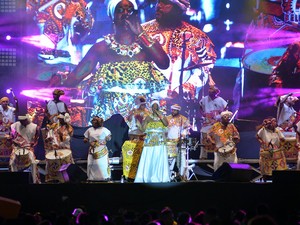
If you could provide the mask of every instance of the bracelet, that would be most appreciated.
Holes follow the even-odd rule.
[[[148,36],[145,32],[144,30],[142,33],[138,35],[139,40],[143,43],[146,47],[151,48],[154,44],[155,43],[152,38]]]

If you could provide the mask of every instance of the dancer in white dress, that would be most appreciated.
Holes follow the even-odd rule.
[[[107,128],[103,127],[103,119],[96,116],[92,120],[92,126],[84,134],[84,141],[85,143],[89,142],[90,146],[88,155],[87,170],[88,181],[108,181],[111,176],[109,164],[109,159],[108,150],[105,143],[111,139],[111,132]]]
[[[135,178],[135,182],[145,183],[149,183],[170,182],[170,173],[168,161],[168,157],[166,145],[166,137],[167,127],[168,123],[165,117],[159,109],[159,101],[155,100],[151,102],[151,106],[152,110],[151,114],[147,116],[143,124],[143,129],[145,130],[146,136],[143,149],[139,163],[137,173]]]

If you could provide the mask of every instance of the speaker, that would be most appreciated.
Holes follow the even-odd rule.
[[[28,184],[32,183],[32,177],[31,172],[0,172],[0,179],[2,184]]]
[[[228,163],[224,163],[213,173],[212,178],[214,180],[224,182],[222,181],[229,182],[247,182],[251,181],[254,174],[254,172],[249,164],[242,164]]]
[[[68,183],[79,183],[87,180],[87,175],[78,165],[74,164],[64,164],[66,165],[62,165],[59,171],[60,171],[62,175],[65,182]]]
[[[272,183],[277,183],[294,184],[300,184],[300,171],[298,170],[285,170],[281,171],[277,170],[274,170],[272,173]]]

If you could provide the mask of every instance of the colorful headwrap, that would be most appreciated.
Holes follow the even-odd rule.
[[[119,2],[123,1],[121,0],[110,0],[107,7],[107,14],[113,21],[114,19],[114,15],[115,9]],[[137,4],[135,0],[127,0],[130,1],[133,5],[135,10],[138,10],[138,8]]]
[[[146,104],[146,100],[144,96],[138,96],[135,100],[135,104],[138,106],[145,104]]]
[[[219,93],[220,91],[220,90],[217,86],[213,85],[211,85],[210,84],[209,89],[214,90]]]
[[[266,126],[267,126],[273,122],[277,122],[276,118],[272,117],[269,117],[263,120],[263,124],[261,125]]]
[[[220,116],[221,114],[221,117],[227,116],[231,118],[233,114],[231,111],[226,110],[226,111],[221,112]]]
[[[58,95],[60,96],[65,94],[65,92],[64,91],[59,89],[55,89],[53,92],[53,94]]]
[[[180,111],[181,110],[181,106],[179,104],[175,104],[171,106],[171,110],[172,109]]]
[[[180,7],[180,8],[183,12],[187,11],[188,8],[190,8],[190,4],[188,0],[170,0],[171,3],[175,4]]]
[[[9,98],[7,97],[3,97],[0,99],[0,103],[2,103],[4,101],[8,101],[9,103]]]

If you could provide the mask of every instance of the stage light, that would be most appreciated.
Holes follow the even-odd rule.
[[[213,25],[211,24],[205,24],[203,28],[203,31],[206,33],[208,33],[212,31],[213,29]]]
[[[6,93],[9,94],[11,93],[11,88],[10,88],[6,90]]]
[[[6,35],[6,40],[8,41],[12,39],[12,37],[10,35]]]

